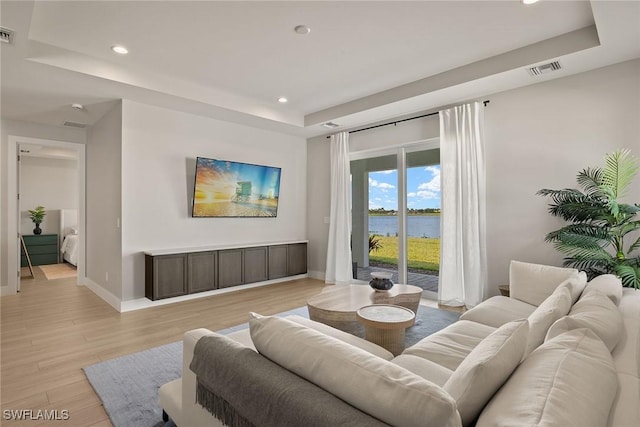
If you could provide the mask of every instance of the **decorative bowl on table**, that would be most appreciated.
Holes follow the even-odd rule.
[[[369,285],[376,291],[382,292],[390,290],[393,286],[393,282],[391,280],[393,273],[389,272],[382,272],[376,271],[378,272],[372,272],[371,275],[372,279],[369,281]]]

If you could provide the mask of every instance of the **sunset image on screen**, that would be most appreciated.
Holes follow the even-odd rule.
[[[193,217],[276,217],[277,209],[279,194],[280,168],[204,158],[198,157],[196,163],[196,172],[193,211]]]

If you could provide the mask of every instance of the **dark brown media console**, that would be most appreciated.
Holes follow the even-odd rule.
[[[295,242],[279,244],[206,250],[192,250],[162,253],[164,251],[145,253],[145,297],[151,300],[156,300],[270,280],[298,275],[307,273],[307,242]]]

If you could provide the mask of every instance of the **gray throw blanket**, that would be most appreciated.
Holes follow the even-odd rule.
[[[233,427],[327,427],[331,426],[364,427],[376,427],[388,425],[355,408],[324,390],[276,364],[263,356],[225,336],[216,334],[202,338],[197,342],[190,368],[196,374],[197,380],[196,401],[226,425]],[[362,393],[370,393],[375,391],[363,389]]]

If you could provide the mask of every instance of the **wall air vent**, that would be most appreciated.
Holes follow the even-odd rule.
[[[554,61],[549,63],[538,65],[527,69],[530,75],[537,76],[551,72],[559,70],[562,68],[558,61]]]
[[[66,121],[62,124],[65,126],[70,127],[81,128],[85,128],[88,126],[85,124],[79,123],[67,121]]]
[[[11,44],[13,43],[14,35],[14,31],[3,27],[0,27],[0,41],[6,43]]]

